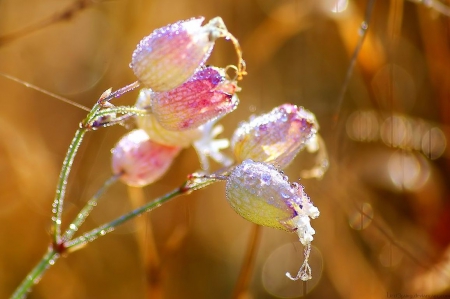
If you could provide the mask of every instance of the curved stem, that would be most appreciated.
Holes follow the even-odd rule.
[[[54,264],[57,259],[59,258],[59,254],[54,250],[51,245],[47,252],[33,269],[26,277],[19,286],[16,290],[11,297],[11,299],[17,299],[24,298],[31,288],[31,287],[37,283],[47,269]]]
[[[99,199],[111,185],[118,181],[120,175],[114,175],[107,180],[104,184],[97,192],[87,203],[82,209],[77,216],[74,221],[70,224],[68,229],[65,233],[62,238],[64,242],[64,240],[70,240],[89,215],[92,210],[96,206]]]
[[[69,147],[65,158],[63,164],[60,174],[59,179],[56,190],[55,197],[52,207],[52,213],[53,211],[52,220],[52,234],[53,244],[59,244],[61,240],[61,222],[63,207],[64,198],[68,180],[69,173],[70,173],[73,162],[84,135],[88,130],[81,128],[76,131],[76,132],[74,137]]]
[[[182,186],[177,188],[163,196],[148,203],[130,212],[119,217],[114,220],[88,232],[79,237],[65,243],[65,248],[71,252],[79,249],[88,243],[94,241],[99,237],[105,235],[110,232],[114,231],[114,229],[125,222],[130,220],[144,213],[159,207],[170,200],[180,195],[189,193],[207,186],[212,183],[218,181],[218,179],[211,177],[190,177]]]
[[[94,241],[99,237],[113,231],[119,225],[140,215],[145,212],[150,211],[160,206],[164,203],[175,197],[184,193],[181,188],[177,188],[171,192],[145,205],[126,214],[119,217],[114,220],[88,232],[79,237],[67,242],[65,245],[66,249],[71,252],[81,248],[88,243]]]

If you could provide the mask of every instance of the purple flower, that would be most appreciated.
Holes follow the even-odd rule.
[[[231,143],[237,163],[247,159],[263,162],[269,162],[283,169],[288,166],[298,153],[317,132],[319,127],[314,115],[310,112],[302,107],[290,104],[285,104],[275,108],[271,112],[254,117],[248,122],[243,122],[234,133]]]

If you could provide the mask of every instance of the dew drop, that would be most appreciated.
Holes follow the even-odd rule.
[[[286,192],[282,192],[280,193],[283,198],[286,199],[290,198],[290,194],[284,193]]]
[[[269,185],[271,182],[271,176],[269,174],[266,173],[262,174],[261,179],[262,186],[263,185]]]
[[[78,229],[76,225],[74,224],[70,224],[69,228],[72,230],[77,231]]]

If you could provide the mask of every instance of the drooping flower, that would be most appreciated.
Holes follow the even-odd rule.
[[[165,145],[172,146],[177,146],[185,148],[189,147],[194,141],[200,139],[202,135],[201,130],[197,128],[193,128],[192,130],[186,130],[182,132],[170,131],[161,126],[161,125],[153,114],[149,113],[150,114],[141,115],[136,117],[137,124],[139,128],[144,130],[148,134],[152,140]],[[135,107],[142,109],[151,110],[151,95],[154,93],[149,89],[143,88],[140,92]]]
[[[140,41],[132,56],[132,60],[130,65],[141,84],[155,91],[166,91],[174,88],[180,85],[190,78],[197,68],[201,67],[209,56],[213,48],[216,39],[229,34],[221,18],[215,18],[205,25],[201,25],[204,20],[204,17],[200,17],[174,23],[155,30],[151,34]]]
[[[310,220],[319,216],[319,211],[312,203],[304,191],[304,187],[297,183],[289,183],[287,177],[273,166],[266,163],[257,162],[247,159],[233,169],[228,178],[226,184],[226,197],[231,206],[239,215],[252,222],[261,225],[297,233],[300,241],[306,247],[305,252],[305,261],[296,277],[286,275],[293,280],[299,279],[306,280],[310,279],[310,268],[307,262],[309,256],[310,244],[316,231],[310,226]]]
[[[191,130],[222,116],[232,111],[236,108],[239,101],[235,93],[238,89],[236,82],[226,79],[225,70],[211,66],[199,69],[190,79],[180,86],[172,90],[163,92],[153,92],[150,94],[151,100],[151,111],[162,127],[168,130],[177,131]]]
[[[151,140],[145,131],[138,129],[130,132],[121,138],[112,150],[112,165],[113,173],[120,175],[120,179],[129,186],[145,186],[159,179],[168,169],[179,152],[181,148],[176,146],[168,146],[160,144]]]
[[[226,157],[221,151],[229,146],[229,139],[215,139],[223,130],[223,126],[216,124],[218,118],[194,129],[181,131],[171,131],[162,127],[153,114],[149,114],[141,115],[136,117],[138,127],[143,130],[149,135],[151,140],[169,146],[176,146],[184,148],[193,145],[197,152],[201,163],[202,169],[208,172],[209,167],[208,156],[223,166],[229,166],[232,162],[230,158]],[[142,89],[135,106],[142,109],[150,109],[152,92],[148,89]]]
[[[285,104],[275,108],[269,113],[260,115],[253,118],[248,122],[243,122],[234,133],[231,142],[235,157],[238,163],[247,159],[251,159],[256,161],[273,163],[282,169],[289,165],[298,153],[318,131],[319,127],[314,115],[310,112],[302,107],[290,104]]]

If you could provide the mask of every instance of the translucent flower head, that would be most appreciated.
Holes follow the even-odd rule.
[[[213,48],[215,39],[224,35],[222,32],[226,30],[225,26],[220,18],[213,19],[204,26],[201,25],[205,18],[202,17],[177,22],[155,30],[148,36],[142,39],[133,53],[130,66],[141,84],[155,91],[166,91],[174,88],[180,85],[190,78],[198,67],[202,66],[210,54]]]
[[[150,140],[149,136],[142,130],[133,130],[121,138],[112,150],[112,165],[113,173],[119,175],[122,181],[128,185],[133,186],[144,186],[154,182],[164,175],[172,163],[174,159],[180,151],[180,147],[163,145]]]
[[[202,131],[198,128],[194,128],[191,130],[186,130],[181,132],[177,131],[170,131],[161,126],[161,125],[153,114],[149,113],[150,114],[140,115],[136,117],[137,124],[139,128],[144,130],[149,136],[151,140],[169,146],[177,146],[185,148],[189,147],[194,141],[200,139],[202,136]],[[135,106],[138,108],[149,110],[151,109],[151,95],[154,93],[149,89],[143,88],[140,92]]]
[[[235,93],[238,89],[235,81],[228,80],[224,70],[216,67],[205,67],[200,69],[187,81],[178,87],[172,90],[164,92],[152,92],[150,96],[151,98],[151,111],[162,127],[168,130],[177,131],[191,130],[233,111],[237,106],[239,101]]]
[[[302,186],[296,183],[290,184],[286,176],[270,164],[253,161],[249,159],[234,168],[227,180],[226,187],[226,195],[229,202],[235,211],[246,219],[254,223],[261,225],[298,233],[300,240],[304,245],[312,241],[314,232],[309,222],[309,217],[314,218],[319,217],[319,211],[313,205],[304,191]]]
[[[232,160],[225,156],[220,150],[228,148],[229,144],[228,139],[216,139],[217,136],[223,132],[223,126],[215,124],[220,119],[218,118],[197,128],[181,131],[171,131],[163,128],[154,115],[150,114],[141,115],[136,117],[138,127],[142,129],[149,135],[151,140],[169,146],[174,146],[186,148],[193,145],[196,150],[200,160],[203,171],[209,172],[209,164],[208,157],[222,165],[227,166],[232,165]],[[148,89],[142,89],[139,95],[135,106],[142,109],[150,109],[152,91]]]
[[[289,183],[287,177],[273,166],[267,163],[255,162],[249,159],[244,161],[233,169],[226,181],[226,196],[229,203],[236,212],[246,219],[254,223],[291,232],[296,232],[301,243],[306,246],[305,257],[305,262],[298,274],[294,279],[289,273],[288,277],[295,280],[300,278],[306,280],[310,278],[310,269],[307,263],[307,259],[309,256],[310,244],[316,231],[310,226],[310,220],[319,216],[319,211],[312,203],[304,191],[304,187],[296,183]]]
[[[288,166],[298,153],[317,132],[319,127],[314,115],[302,107],[290,104],[285,104],[275,108],[271,112],[251,118],[249,122],[242,122],[234,133],[231,142],[235,157],[238,162],[248,159],[263,162],[269,162],[274,164],[283,169]]]

